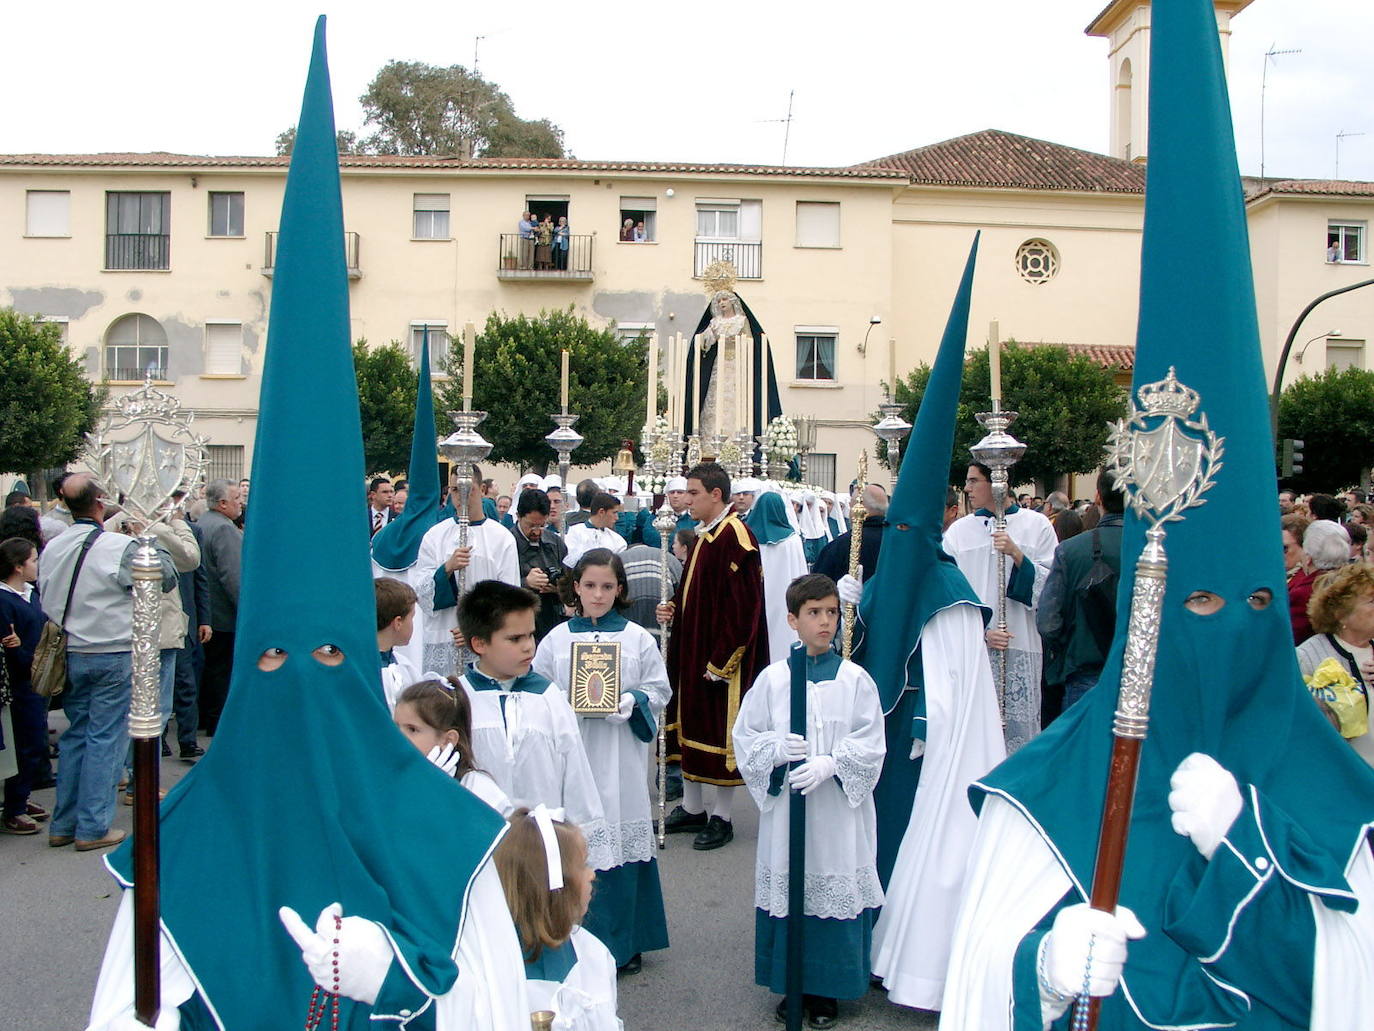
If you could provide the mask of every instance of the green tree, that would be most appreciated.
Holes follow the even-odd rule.
[[[93,385],[84,375],[83,363],[63,344],[59,327],[6,307],[0,310],[0,469],[24,473],[32,479],[43,469],[62,466],[74,460],[81,451],[86,434],[95,427],[108,392],[106,387]]]
[[[397,155],[436,155],[559,158],[565,156],[562,130],[546,120],[532,121],[519,118],[509,97],[493,84],[457,64],[446,68],[415,62],[391,61],[380,70],[360,99],[367,125],[376,130],[362,142],[369,153]]]
[[[1010,432],[1028,446],[1025,455],[1012,471],[1013,482],[1035,481],[1049,486],[1063,474],[1088,472],[1101,466],[1110,424],[1126,414],[1126,394],[1114,381],[1112,372],[1088,358],[1070,354],[1066,348],[1047,345],[1021,346],[1009,341],[1002,354],[1003,408],[1020,413]],[[949,483],[962,484],[971,457],[968,449],[986,433],[974,416],[990,409],[990,374],[988,354],[985,348],[970,355],[964,365]],[[904,406],[903,417],[913,422],[932,369],[923,363],[896,384],[896,401]],[[879,445],[879,455],[886,461],[886,445]]]
[[[473,407],[489,412],[478,430],[493,446],[489,461],[510,463],[544,473],[557,457],[543,438],[555,428],[549,414],[559,410],[561,348],[570,350],[570,411],[580,414],[576,428],[585,441],[572,455],[576,465],[589,465],[613,456],[624,439],[638,439],[646,405],[638,393],[646,388],[647,347],[643,339],[621,342],[613,331],[596,329],[569,309],[541,312],[537,317],[491,314],[474,345]],[[449,377],[436,392],[437,412],[457,411],[462,405],[462,345],[455,339],[445,368]]]
[[[366,153],[354,132],[347,130],[337,130],[336,135],[336,140],[338,151],[341,155]],[[275,141],[275,151],[278,156],[289,156],[293,150],[296,134],[296,126],[293,125],[278,135]]]
[[[1374,435],[1374,372],[1354,368],[1343,370],[1328,369],[1315,377],[1304,376],[1285,389],[1280,398],[1278,432],[1280,438],[1296,438],[1304,441],[1303,472],[1284,482],[1296,489],[1334,491],[1343,486],[1358,482],[1371,463],[1370,450]]]
[[[370,473],[397,472],[408,468],[413,434],[418,373],[412,365],[410,355],[399,341],[392,341],[384,346],[370,348],[365,339],[360,339],[353,345],[353,357],[358,387],[366,470]],[[436,423],[449,423],[436,412]]]

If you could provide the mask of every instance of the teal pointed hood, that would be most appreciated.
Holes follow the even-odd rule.
[[[407,472],[408,490],[406,505],[400,516],[380,529],[371,542],[372,557],[379,567],[389,571],[404,571],[415,562],[423,535],[440,520],[439,499],[439,479],[432,389],[431,385],[429,336],[427,326],[422,340],[411,456]]]
[[[754,504],[746,515],[744,521],[753,532],[760,545],[778,543],[798,532],[789,519],[787,513],[788,503],[778,492],[769,490],[759,494]]]
[[[920,683],[920,669],[911,669],[926,622],[940,610],[959,604],[980,605],[977,594],[942,545],[943,517],[963,369],[972,284],[979,240],[975,234],[937,355],[900,467],[898,480],[890,501],[877,570],[869,578],[858,613],[862,632],[859,660],[877,683],[885,714],[891,712],[909,684]]]
[[[312,924],[322,907],[339,900],[345,913],[375,920],[388,931],[415,1009],[452,986],[458,974],[452,957],[469,885],[505,827],[498,815],[425,760],[392,726],[380,687],[366,514],[356,500],[364,469],[358,401],[351,355],[340,185],[323,23],[320,17],[283,203],[253,468],[254,487],[271,502],[270,518],[248,518],[231,691],[211,749],[169,795],[161,810],[162,927],[196,982],[198,1002],[221,1029],[288,1028],[303,1022],[313,985],[295,944],[277,920],[278,906],[291,906]],[[355,1031],[371,1026],[368,1006],[343,1001],[340,1026]],[[108,862],[126,886],[132,879],[132,855],[127,843]],[[281,659],[279,669],[259,669],[264,654]]]
[[[1131,944],[1122,990],[1103,1003],[1102,1027],[1132,1026],[1142,1016],[1156,1027],[1231,1027],[1253,1003],[1236,994],[1263,985],[1220,986],[1211,972],[1168,935],[1170,888],[1202,862],[1190,839],[1173,832],[1168,798],[1170,775],[1190,752],[1205,752],[1234,774],[1245,796],[1253,788],[1264,802],[1262,829],[1275,848],[1302,841],[1306,854],[1283,870],[1331,907],[1346,910],[1352,903],[1343,872],[1374,816],[1374,773],[1325,723],[1300,679],[1288,616],[1271,437],[1243,201],[1212,0],[1171,0],[1152,7],[1149,140],[1139,319],[1133,391],[1138,404],[1175,370],[1179,382],[1199,395],[1191,420],[1205,415],[1210,430],[1224,439],[1224,456],[1203,504],[1167,526],[1168,570],[1147,735],[1144,744],[1120,898],[1147,927],[1147,938]],[[1047,730],[973,787],[975,801],[993,791],[1024,812],[1047,840],[1084,900],[1089,894],[1107,776],[1131,595],[1147,525],[1128,508],[1123,533],[1117,635],[1098,685]],[[1189,612],[1183,603],[1199,589],[1220,595],[1225,607],[1209,616]],[[1273,600],[1258,610],[1249,601],[1259,591]]]

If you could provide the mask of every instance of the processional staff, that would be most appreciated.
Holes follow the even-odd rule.
[[[1113,744],[1099,833],[1090,902],[1093,909],[1115,914],[1119,897],[1136,788],[1141,749],[1148,730],[1149,710],[1167,574],[1164,523],[1182,520],[1185,510],[1206,502],[1201,496],[1212,487],[1224,452],[1224,440],[1209,428],[1205,414],[1192,418],[1200,403],[1199,395],[1179,382],[1172,366],[1164,380],[1141,387],[1128,418],[1117,423],[1109,440],[1107,470],[1115,474],[1115,484],[1139,518],[1150,523],[1144,548],[1137,559],[1113,730]],[[1101,998],[1089,996],[1086,984],[1077,1001],[1073,1026],[1093,1031],[1097,1024]]]
[[[87,439],[86,461],[124,495],[124,507],[146,528],[139,536],[130,568],[133,580],[131,652],[132,686],[128,723],[133,755],[134,830],[133,851],[134,880],[133,891],[134,1004],[136,1019],[152,1028],[160,1011],[160,914],[159,765],[164,714],[160,710],[160,653],[158,642],[161,619],[162,563],[149,527],[173,515],[172,493],[178,489],[192,490],[202,484],[207,461],[206,438],[191,431],[193,414],[180,412],[180,402],[173,396],[153,387],[149,378],[141,389],[118,399]]]
[[[975,460],[989,468],[994,511],[993,534],[1006,532],[1006,502],[1009,485],[1009,469],[1025,454],[1026,446],[1008,433],[1007,429],[1020,413],[1001,409],[1000,350],[997,322],[992,322],[989,346],[992,412],[976,414],[977,421],[989,432],[969,450]],[[1008,628],[1006,613],[1007,592],[1006,555],[998,549],[996,556],[997,603],[995,616],[997,629],[1005,634]],[[1006,648],[997,650],[997,681],[999,710],[1004,728],[1006,724],[1005,702],[1008,674]]]
[[[860,457],[857,484],[857,495],[851,506],[850,521],[850,531],[851,535],[848,572],[851,578],[859,580],[861,571],[862,527],[867,514],[862,500],[867,485],[868,467],[868,452],[864,448]],[[857,607],[854,603],[845,603],[843,611],[842,655],[846,660],[851,659],[854,627]]]

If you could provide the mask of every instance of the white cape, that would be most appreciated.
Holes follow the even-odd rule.
[[[576,927],[570,938],[577,956],[576,962],[563,982],[529,980],[529,998],[532,1012],[542,1010],[555,1012],[553,1031],[623,1031],[623,1024],[617,1015],[617,972],[613,956],[602,942],[584,928]],[[474,1031],[482,1026],[473,1024]]]
[[[958,917],[940,1024],[942,1031],[1011,1031],[1012,971],[1016,947],[1072,886],[1067,874],[1033,825],[1010,802],[991,794],[984,802],[965,884],[965,896]],[[1374,980],[1368,973],[1374,966],[1374,857],[1363,846],[1353,854],[1346,876],[1361,905],[1355,914],[1338,913],[1312,898],[1317,931],[1310,1031],[1352,1031],[1366,1024],[1374,1008]],[[1129,955],[1125,972],[1129,981]]]
[[[1005,758],[1005,748],[980,611],[972,605],[961,604],[939,611],[928,621],[920,638],[927,723],[924,757],[911,816],[893,868],[885,904],[873,933],[872,969],[888,990],[890,1002],[928,1010],[939,1010],[969,852],[977,830],[977,818],[968,799],[967,787]]]
[[[797,633],[789,626],[787,618],[786,591],[792,580],[809,572],[800,534],[794,533],[781,541],[773,544],[763,544],[759,547],[763,571],[765,612],[768,635],[770,664],[787,658],[792,644],[798,641]]]
[[[494,864],[488,861],[473,881],[453,955],[460,974],[452,990],[434,1000],[437,1031],[530,1031],[530,1012],[522,953]],[[96,989],[87,1031],[105,1031],[116,1018],[133,1013],[132,891],[125,891],[109,940]],[[184,963],[164,925],[161,937],[161,999],[163,1008],[180,1006],[195,992],[195,974]],[[314,914],[304,914],[307,923],[313,923]],[[403,1029],[408,1019],[395,1024]],[[223,1031],[245,1031],[233,1027]]]

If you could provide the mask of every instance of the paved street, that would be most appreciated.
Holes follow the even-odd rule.
[[[713,853],[692,851],[690,835],[670,836],[661,860],[672,949],[647,955],[641,975],[620,980],[620,1009],[627,1031],[773,1029],[775,997],[753,984],[752,869],[757,814],[747,798],[741,797],[735,821],[736,841]],[[76,853],[72,848],[48,849],[45,832],[33,837],[0,836],[0,896],[4,909],[0,956],[6,975],[0,979],[0,1031],[81,1031],[117,900],[115,885],[100,860],[104,853]],[[861,1002],[841,1004],[842,1028],[852,1031],[935,1028],[934,1016],[888,1005],[882,992],[873,989]],[[170,785],[190,768],[174,758],[163,762],[163,777]],[[131,809],[119,805],[115,826],[130,828]],[[34,799],[50,809],[54,792],[37,792]],[[264,833],[270,834],[270,814],[264,812]]]

